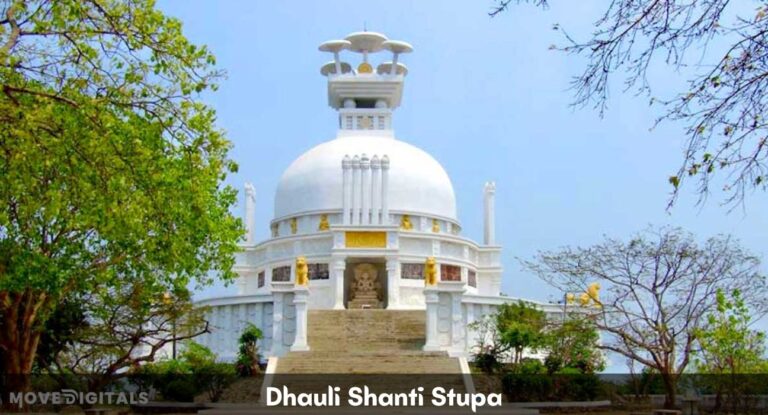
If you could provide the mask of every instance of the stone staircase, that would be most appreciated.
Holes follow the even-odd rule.
[[[350,387],[366,385],[377,392],[406,392],[422,386],[428,392],[436,385],[462,392],[465,387],[458,358],[450,358],[445,352],[423,352],[422,348],[425,342],[425,312],[371,309],[310,311],[308,317],[308,343],[311,350],[306,352],[291,352],[278,359],[271,385],[278,387],[286,386],[289,390],[315,393],[326,391],[329,385],[340,387],[343,402]]]
[[[425,341],[425,311],[382,310],[374,309],[353,310],[317,310],[309,311],[308,320],[308,343],[311,350],[306,352],[291,352],[278,360],[276,374],[460,374],[459,359],[449,357],[445,352],[425,352],[421,350]]]

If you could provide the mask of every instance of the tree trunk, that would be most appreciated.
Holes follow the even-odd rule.
[[[40,310],[47,301],[48,297],[45,293],[37,292],[28,289],[23,292],[0,292],[0,350],[0,368],[3,368],[4,383],[3,388],[3,402],[8,405],[8,392],[21,392],[28,391],[30,387],[30,378],[41,333],[39,329],[38,315]]]
[[[674,374],[666,373],[662,373],[662,378],[664,385],[666,394],[665,399],[664,405],[664,409],[676,409],[676,398],[677,378]]]

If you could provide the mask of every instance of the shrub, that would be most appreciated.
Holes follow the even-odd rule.
[[[548,400],[553,388],[552,378],[549,375],[539,374],[507,373],[502,379],[503,392],[511,402],[522,402],[543,401]]]
[[[193,370],[193,375],[198,391],[206,392],[211,402],[218,402],[225,389],[236,380],[237,374],[234,366],[228,363],[214,362]]]
[[[474,356],[474,365],[480,370],[485,373],[489,374],[493,373],[498,370],[501,366],[501,364],[498,360],[497,356],[492,353],[479,353]]]
[[[150,385],[162,395],[163,399],[184,402],[191,402],[199,394],[205,392],[212,402],[217,402],[222,393],[236,378],[235,368],[231,364],[216,362],[216,355],[207,348],[191,341],[177,359],[169,359],[145,365],[138,370],[137,374],[140,384]]]
[[[254,376],[260,372],[259,362],[260,358],[258,346],[258,342],[263,336],[262,331],[250,322],[239,338],[239,346],[236,367],[237,374],[243,377]]]

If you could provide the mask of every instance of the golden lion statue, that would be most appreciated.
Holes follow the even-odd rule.
[[[305,257],[301,256],[296,258],[296,285],[300,286],[304,286],[308,285],[309,278],[308,277],[308,266]]]
[[[585,292],[585,293],[580,294],[579,299],[580,306],[588,306],[590,301],[590,297],[588,293]]]
[[[412,230],[413,226],[410,220],[410,219],[409,215],[403,215],[401,219],[401,221],[400,228],[404,230]]]
[[[434,257],[428,257],[425,264],[425,268],[424,272],[425,278],[425,284],[428,286],[434,286],[437,282],[437,266],[436,261]]]
[[[596,282],[594,283],[593,283],[588,286],[587,293],[590,299],[596,307],[600,307],[601,306],[601,302],[599,300],[599,296],[600,284]]]

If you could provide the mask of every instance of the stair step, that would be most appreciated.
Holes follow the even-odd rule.
[[[311,350],[307,352],[291,352],[278,360],[276,374],[355,374],[359,375],[374,374],[461,374],[460,366],[457,358],[451,358],[444,352],[425,352],[421,350],[425,342],[426,315],[424,311],[367,309],[363,310],[313,310],[308,313],[307,340]],[[382,383],[392,382],[392,386],[398,386],[399,381],[384,377]]]

